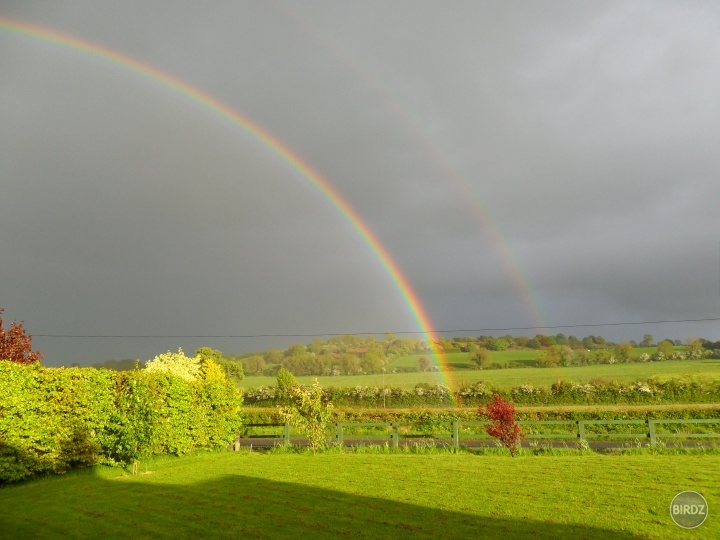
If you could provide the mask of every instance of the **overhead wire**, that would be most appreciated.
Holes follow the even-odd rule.
[[[497,327],[466,329],[395,331],[330,333],[326,332],[316,333],[243,334],[228,334],[224,335],[212,334],[80,334],[33,334],[33,337],[52,338],[99,339],[111,338],[124,339],[149,339],[182,338],[279,338],[295,337],[299,338],[316,337],[328,337],[350,335],[379,335],[389,333],[398,335],[415,334],[431,334],[497,332],[577,328],[592,328],[599,327],[661,324],[720,321],[720,317],[710,318],[643,321],[617,322],[536,326],[514,327]]]

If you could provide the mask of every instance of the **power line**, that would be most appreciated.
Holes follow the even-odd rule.
[[[181,338],[259,338],[294,337],[300,338],[315,337],[327,337],[350,335],[378,335],[388,333],[384,332],[325,333],[305,334],[260,334],[194,335],[187,334],[179,335],[157,335],[153,334],[139,335],[119,335],[105,334],[99,335],[77,334],[33,334],[33,337],[54,338],[97,339],[113,338],[118,339],[158,339]],[[702,318],[698,319],[664,320],[606,323],[557,325],[516,327],[467,329],[415,331],[402,331],[390,332],[394,334],[467,333],[492,332],[501,332],[527,330],[541,330],[554,329],[641,325],[653,325],[658,324],[720,321],[720,318]]]

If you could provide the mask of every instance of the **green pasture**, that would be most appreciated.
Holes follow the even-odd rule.
[[[692,360],[585,366],[581,367],[535,368],[518,368],[491,370],[474,370],[452,371],[447,375],[436,372],[394,373],[347,376],[297,377],[299,383],[310,384],[316,377],[323,386],[351,387],[358,386],[389,386],[412,388],[418,383],[445,383],[449,380],[455,383],[485,381],[501,388],[505,388],[527,384],[535,386],[548,386],[559,379],[563,379],[580,383],[587,383],[596,378],[600,378],[622,382],[632,382],[639,379],[656,376],[664,380],[671,378],[693,377],[701,379],[714,380],[720,379],[720,360],[716,359]],[[276,377],[266,377],[248,376],[239,385],[245,388],[264,386],[275,386]],[[467,353],[453,353],[457,355],[467,355]],[[524,353],[533,351],[510,351]]]
[[[720,477],[720,455],[606,455],[480,456],[467,453],[414,455],[398,454],[325,453],[316,455],[237,452],[161,458],[141,463],[136,477],[121,470],[101,467],[0,489],[0,521],[4,538],[339,538],[584,538],[588,539],[663,538],[720,538],[720,492],[716,478]],[[672,498],[683,490],[696,490],[705,496],[711,513],[704,524],[691,532],[678,528],[668,515]]]
[[[501,365],[505,365],[510,362],[517,362],[532,366],[537,359],[545,356],[545,352],[538,350],[512,350],[510,351],[496,351],[492,353],[493,362]],[[446,353],[445,358],[448,364],[461,368],[475,368],[476,366],[470,359],[470,353],[456,352],[454,353]],[[416,354],[399,358],[391,362],[386,369],[390,372],[396,367],[416,367],[420,357],[430,355],[424,354]]]

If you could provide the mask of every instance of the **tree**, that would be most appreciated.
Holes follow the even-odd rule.
[[[366,351],[363,355],[361,361],[361,368],[366,373],[379,373],[387,361],[382,350],[378,348],[373,348]]]
[[[566,367],[572,365],[574,354],[573,350],[569,347],[565,345],[555,345],[546,349],[546,357],[538,360],[538,367],[551,367],[562,366]]]
[[[488,349],[482,348],[473,353],[470,357],[470,360],[476,364],[477,364],[480,369],[487,368],[492,364],[492,353]]]
[[[691,359],[695,359],[702,358],[704,350],[702,341],[696,337],[690,337],[687,341],[688,345],[687,352],[687,358]]]
[[[485,407],[478,405],[478,412],[481,417],[488,418],[492,423],[486,427],[487,433],[493,437],[497,438],[510,452],[513,457],[520,443],[524,437],[523,433],[515,419],[515,411],[513,403],[504,401],[501,397],[495,394],[492,402],[487,403]]]
[[[502,338],[490,338],[487,343],[487,349],[494,351],[502,351],[508,349],[509,345],[508,341]]]
[[[668,358],[674,351],[674,345],[672,341],[668,340],[664,340],[658,344],[657,349],[657,353],[664,355],[665,358]]]
[[[26,333],[22,321],[18,322],[14,321],[8,330],[4,330],[2,314],[4,309],[0,307],[0,360],[8,360],[12,362],[23,364],[29,364],[38,363],[42,360],[43,356],[39,351],[33,351],[31,346],[32,336]]]
[[[422,371],[425,371],[430,367],[431,363],[430,359],[426,356],[422,356],[418,359],[417,363],[417,367]]]
[[[226,379],[238,382],[242,381],[244,377],[243,367],[241,363],[223,358],[221,351],[213,349],[209,347],[202,347],[196,351],[196,356],[200,358],[201,366],[201,371],[205,369],[206,364],[213,364],[218,366],[222,371]]]
[[[542,347],[550,347],[557,344],[557,343],[554,336],[547,336],[540,334],[535,335],[535,339],[539,342]]]
[[[300,432],[308,438],[308,445],[313,453],[326,445],[325,437],[327,425],[331,419],[333,406],[332,402],[324,400],[323,389],[315,378],[314,384],[308,388],[297,385],[290,388],[289,397],[292,403],[292,407],[285,407],[280,410],[281,415],[292,425],[298,428]]]
[[[284,351],[283,355],[286,357],[300,356],[307,353],[307,349],[305,345],[298,343],[292,345]]]
[[[640,346],[645,347],[651,347],[653,343],[654,337],[650,334],[644,334],[643,339],[640,344]]]
[[[626,363],[631,361],[635,356],[635,350],[630,343],[625,342],[618,345],[613,349],[613,353],[616,359],[620,363]]]
[[[276,384],[277,391],[282,395],[286,395],[291,388],[297,385],[297,382],[293,374],[288,370],[283,367],[281,367],[277,373]]]
[[[256,355],[248,358],[244,360],[244,364],[245,370],[248,374],[257,375],[262,375],[266,365],[265,360],[262,356]]]
[[[145,369],[148,372],[159,372],[177,376],[189,381],[195,381],[201,374],[201,356],[187,357],[181,347],[176,354],[168,350],[167,353],[156,356],[154,359],[146,362]]]
[[[281,362],[283,354],[280,350],[276,349],[268,349],[265,354],[264,358],[267,364],[276,364]]]

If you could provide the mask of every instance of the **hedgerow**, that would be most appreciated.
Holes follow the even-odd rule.
[[[576,409],[572,410],[547,408],[517,408],[516,419],[521,422],[528,421],[568,421],[570,424],[554,425],[521,425],[526,434],[577,433],[576,420],[632,420],[715,419],[719,422],[715,425],[703,424],[661,424],[657,432],[672,433],[692,433],[717,432],[720,421],[720,404],[708,406],[704,405],[681,405],[669,407],[626,407]],[[449,437],[452,432],[451,422],[475,422],[480,419],[476,408],[442,408],[386,409],[349,407],[335,409],[326,433],[331,436],[338,431],[334,423],[343,423],[344,437],[361,436],[365,434],[390,434],[389,428],[351,426],[355,423],[392,423],[401,426],[400,430],[403,435],[411,434],[433,436],[442,435]],[[246,424],[244,435],[255,435],[281,432],[278,428],[264,427],[247,427],[252,424],[285,423],[277,408],[249,408],[244,410]],[[614,424],[588,424],[585,429],[587,434],[640,433],[639,439],[646,439],[647,426],[641,424],[620,425]],[[483,426],[461,425],[460,434],[484,433]]]
[[[720,381],[710,381],[675,379],[663,381],[651,377],[631,383],[622,383],[599,379],[587,384],[560,380],[548,387],[527,384],[507,389],[495,388],[489,383],[462,384],[453,392],[446,386],[421,383],[410,389],[395,387],[324,387],[325,397],[337,405],[375,407],[452,406],[450,405],[471,406],[481,401],[487,401],[495,394],[518,405],[561,405],[626,404],[630,405],[676,403],[720,403]],[[260,406],[284,405],[284,401],[273,386],[247,389],[244,402],[249,405]]]
[[[38,364],[24,365],[0,360],[0,483],[16,481],[36,474],[61,473],[73,467],[104,463],[127,463],[146,456],[169,453],[180,455],[201,448],[217,448],[227,446],[234,438],[241,425],[239,408],[243,400],[232,383],[216,377],[200,378],[193,382],[165,373],[155,373],[142,370],[119,372],[89,368],[45,368]]]
[[[720,404],[714,405],[680,405],[658,409],[651,407],[622,407],[609,409],[601,408],[565,409],[524,407],[516,410],[517,419],[521,421],[572,420],[635,420],[658,419],[693,419],[697,418],[720,419]],[[390,422],[404,424],[440,424],[456,421],[471,421],[478,420],[477,405],[486,402],[477,402],[474,407],[460,408],[432,408],[390,409],[357,407],[335,408],[332,422]],[[244,408],[243,418],[247,424],[258,423],[280,423],[285,422],[276,408],[257,408]]]

